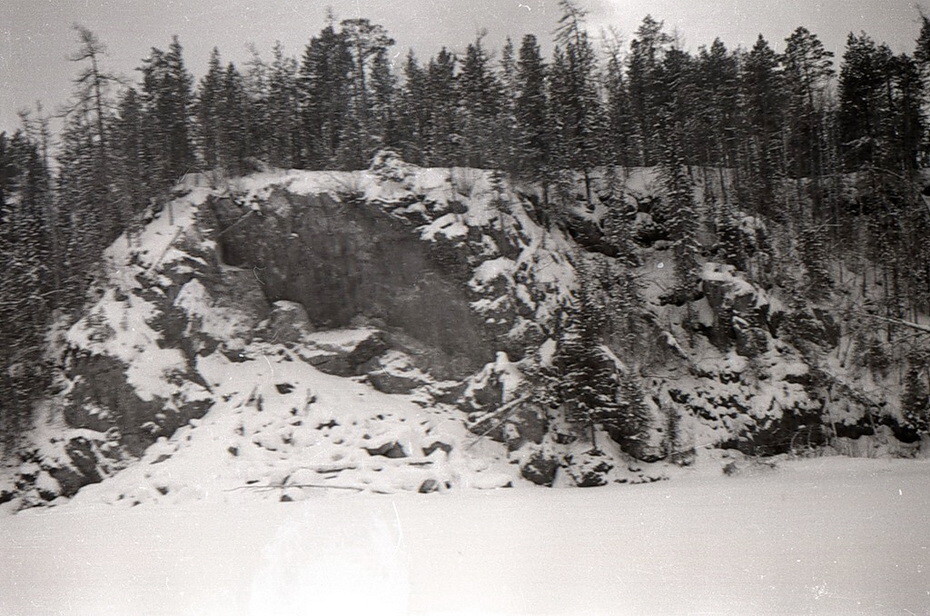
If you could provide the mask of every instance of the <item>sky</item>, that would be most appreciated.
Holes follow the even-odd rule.
[[[327,6],[332,6],[338,20],[362,16],[385,26],[398,43],[394,49],[398,63],[412,47],[420,58],[427,58],[444,45],[461,52],[480,29],[487,29],[487,43],[497,49],[509,34],[517,43],[528,32],[548,41],[560,15],[556,0],[160,0],[0,0],[0,130],[10,131],[18,125],[17,111],[41,101],[48,111],[60,106],[70,94],[70,81],[80,68],[66,59],[77,46],[77,35],[70,27],[77,22],[93,30],[109,48],[105,66],[135,81],[136,69],[152,47],[167,48],[173,34],[180,36],[187,66],[198,78],[204,73],[211,48],[218,46],[225,60],[241,62],[248,58],[246,43],[253,43],[266,59],[276,39],[282,41],[288,54],[298,56],[309,38],[323,28]],[[894,50],[911,52],[919,30],[919,14],[913,0],[578,0],[589,12],[589,28],[594,34],[607,27],[617,28],[628,40],[646,13],[665,21],[668,30],[678,30],[686,47],[693,50],[719,36],[729,47],[751,46],[760,32],[779,50],[790,32],[801,24],[817,34],[829,49],[841,56],[848,32],[867,31],[875,40],[888,42]]]

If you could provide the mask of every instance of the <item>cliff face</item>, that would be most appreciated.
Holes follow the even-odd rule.
[[[845,332],[829,308],[785,303],[730,267],[716,264],[709,249],[693,298],[673,305],[666,297],[673,256],[647,206],[661,197],[648,171],[627,178],[626,199],[638,208],[639,267],[619,267],[604,236],[602,203],[571,205],[561,223],[551,224],[535,188],[510,185],[491,172],[466,169],[419,169],[386,153],[366,172],[270,172],[230,181],[205,175],[189,177],[164,209],[152,214],[139,234],[118,239],[106,254],[105,274],[82,318],[51,347],[61,369],[59,387],[2,495],[31,503],[66,495],[129,466],[189,464],[206,458],[234,490],[245,475],[294,499],[308,486],[337,479],[337,488],[434,490],[465,485],[492,487],[524,482],[581,486],[662,478],[663,463],[688,464],[698,447],[725,446],[756,454],[778,453],[835,439],[894,431],[903,452],[916,437],[903,429],[893,396],[878,400],[861,392],[866,377],[837,360]],[[641,306],[616,309],[601,336],[618,382],[635,383],[644,394],[641,413],[648,432],[635,440],[604,425],[593,430],[596,447],[567,420],[563,409],[544,403],[537,374],[551,363],[566,325],[564,308],[576,302],[581,268],[636,279]],[[145,490],[110,497],[128,501],[165,497],[179,486],[156,485],[149,472]],[[293,479],[308,464],[314,476]]]

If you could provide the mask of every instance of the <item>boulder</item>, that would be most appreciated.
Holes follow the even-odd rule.
[[[533,455],[529,461],[521,467],[521,475],[526,479],[538,485],[547,486],[551,487],[555,479],[560,463],[558,459],[554,457],[545,455],[540,452]]]
[[[392,350],[366,363],[366,373],[369,381],[375,389],[387,394],[409,394],[414,390],[432,382],[431,378],[413,365],[412,358],[402,352]]]
[[[373,448],[365,448],[369,455],[374,456],[381,456],[393,459],[409,457],[400,443],[394,441],[385,443],[380,446]]]
[[[381,331],[372,329],[361,329],[359,330],[340,330],[332,332],[323,332],[309,337],[308,343],[313,350],[302,357],[322,372],[345,377],[365,374],[366,364],[389,348]]]
[[[295,344],[303,342],[305,338],[313,329],[305,308],[300,303],[281,300],[274,303],[267,319],[260,326],[269,341],[290,344]]]

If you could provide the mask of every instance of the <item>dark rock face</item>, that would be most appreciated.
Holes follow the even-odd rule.
[[[735,347],[738,354],[748,357],[756,357],[765,351],[770,328],[768,304],[761,301],[754,289],[737,285],[726,280],[706,279],[702,281],[702,291],[714,316],[714,321],[707,335],[712,344],[723,351]]]
[[[102,480],[97,465],[98,456],[94,449],[94,445],[86,438],[79,437],[73,439],[66,445],[65,450],[72,463],[71,467],[66,466],[49,470],[50,475],[59,483],[63,496],[69,497],[73,495],[82,487]]]
[[[70,404],[65,408],[64,419],[70,427],[105,432],[115,428],[119,436],[120,443],[127,453],[135,456],[139,455],[160,436],[169,435],[193,418],[201,418],[209,409],[213,402],[205,400],[183,403],[161,399],[143,400],[126,379],[124,365],[114,358],[101,355],[92,355],[74,360],[71,374],[75,376],[75,384],[70,397]]]
[[[267,202],[280,205],[275,212],[251,217],[221,239],[221,255],[228,264],[255,270],[270,301],[287,300],[302,304],[312,325],[320,327],[344,327],[360,316],[376,319],[450,355],[467,360],[467,369],[474,370],[492,357],[491,343],[481,320],[470,310],[468,292],[449,275],[449,266],[430,253],[437,248],[420,240],[411,224],[386,212],[378,206],[358,199],[340,201],[328,194],[297,195],[276,189]],[[222,227],[230,225],[243,216],[241,208],[230,199],[216,199],[210,202]]]
[[[552,486],[557,472],[560,466],[559,461],[555,458],[546,456],[540,453],[535,455],[532,459],[521,468],[521,473],[524,478],[538,485],[545,486]]]

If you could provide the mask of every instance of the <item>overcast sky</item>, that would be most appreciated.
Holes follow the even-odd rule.
[[[211,47],[218,46],[225,60],[242,61],[247,57],[246,43],[253,42],[266,58],[275,40],[281,40],[289,54],[298,56],[308,39],[322,28],[327,5],[333,7],[338,19],[362,16],[384,25],[398,42],[395,48],[399,61],[411,46],[422,59],[436,52],[442,44],[461,51],[481,27],[488,30],[488,42],[497,48],[508,34],[518,41],[527,32],[548,40],[558,18],[557,0],[59,0],[0,0],[0,130],[12,130],[18,123],[16,112],[40,99],[48,110],[60,105],[68,96],[70,79],[78,68],[65,59],[77,44],[71,24],[77,22],[91,28],[108,46],[107,67],[134,79],[134,70],[152,46],[166,48],[172,34],[178,34],[184,47],[187,66],[198,77],[203,74]],[[606,26],[617,26],[627,39],[647,13],[665,21],[668,28],[679,30],[686,45],[693,49],[720,36],[729,47],[750,46],[760,32],[779,50],[785,37],[799,24],[810,28],[840,57],[848,32],[864,30],[879,41],[886,41],[897,51],[911,51],[919,29],[919,15],[912,0],[579,0],[590,12],[590,29],[595,32]]]

